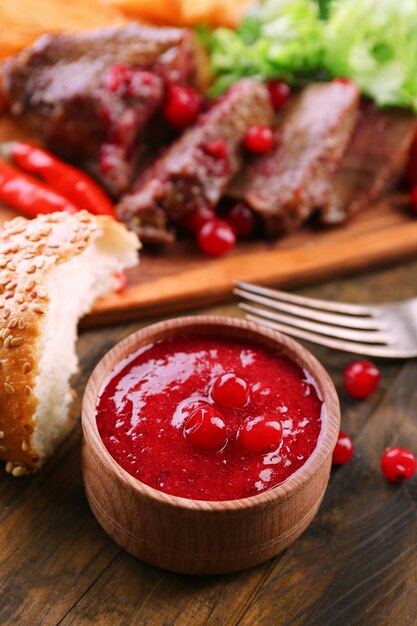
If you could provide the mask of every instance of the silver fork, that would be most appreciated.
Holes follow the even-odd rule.
[[[243,282],[237,282],[234,293],[246,301],[238,305],[247,313],[247,318],[292,336],[335,349],[369,356],[389,358],[410,358],[417,357],[417,298],[398,302],[378,305],[363,305],[340,303],[300,296],[266,288]]]

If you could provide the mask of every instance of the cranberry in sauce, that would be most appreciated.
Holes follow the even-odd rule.
[[[246,451],[254,453],[265,453],[277,450],[282,440],[282,427],[281,422],[278,416],[272,413],[250,419],[244,422],[237,432],[237,441]]]
[[[322,426],[323,405],[312,377],[284,354],[249,341],[239,340],[214,334],[183,333],[144,346],[115,369],[100,392],[97,404],[97,425],[104,444],[115,460],[130,474],[144,483],[167,493],[192,499],[213,500],[237,499],[258,494],[283,482],[303,465],[315,450]],[[213,384],[230,371],[247,385],[247,404],[230,408],[217,404],[212,396]]]
[[[204,450],[220,450],[227,444],[227,430],[221,415],[210,405],[198,407],[190,414],[185,423],[184,428],[184,437],[194,445]]]
[[[248,384],[244,379],[237,377],[234,372],[227,372],[217,378],[212,386],[211,395],[214,401],[221,406],[227,408],[241,408],[249,401],[249,395]]]

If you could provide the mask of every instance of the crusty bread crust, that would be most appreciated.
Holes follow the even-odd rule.
[[[38,404],[38,400],[33,392],[38,374],[39,342],[43,319],[49,303],[49,298],[44,288],[45,279],[49,268],[82,253],[91,242],[107,229],[117,229],[121,226],[109,218],[96,218],[85,211],[72,215],[61,213],[40,216],[30,221],[23,218],[17,218],[5,224],[0,231],[0,458],[6,461],[6,470],[14,476],[20,476],[38,469],[43,462],[33,444],[33,436],[36,426],[34,419]]]

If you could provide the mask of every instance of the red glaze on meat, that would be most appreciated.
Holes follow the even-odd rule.
[[[334,81],[329,83],[313,84],[307,87],[284,110],[277,134],[276,148],[269,154],[256,158],[246,167],[232,184],[227,194],[232,197],[242,200],[261,216],[268,234],[272,237],[278,236],[294,229],[307,219],[315,209],[323,205],[330,192],[333,174],[341,159],[351,136],[355,123],[360,92],[354,84]]]
[[[369,101],[362,105],[358,121],[351,141],[339,167],[332,179],[332,189],[321,211],[321,221],[327,224],[341,224],[353,214],[366,207],[382,193],[393,187],[401,177],[417,127],[417,117],[410,112],[399,109],[382,110],[377,108]]]
[[[243,160],[242,141],[249,127],[255,124],[270,124],[273,114],[268,91],[264,85],[255,79],[246,79],[237,83],[204,114],[200,116],[196,124],[182,135],[137,181],[134,191],[125,195],[117,207],[119,217],[131,228],[137,231],[144,241],[162,243],[168,239],[169,225],[177,223],[186,215],[202,207],[215,207],[232,178],[240,170]]]
[[[84,166],[98,178],[115,197],[127,189],[136,170],[138,156],[142,154],[147,131],[151,129],[154,114],[162,105],[166,83],[178,83],[198,86],[205,62],[190,31],[183,29],[150,27],[133,23],[126,26],[106,28],[77,34],[54,34],[43,36],[32,45],[5,62],[0,73],[1,99],[9,111],[40,137],[48,147],[62,157]]]

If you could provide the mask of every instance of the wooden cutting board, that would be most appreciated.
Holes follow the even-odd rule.
[[[198,251],[193,241],[180,241],[168,249],[157,252],[141,252],[139,266],[128,272],[128,288],[123,294],[108,296],[97,303],[93,311],[83,322],[83,326],[97,326],[168,313],[179,313],[187,309],[230,299],[235,281],[242,280],[288,288],[304,285],[340,275],[364,271],[377,266],[397,262],[417,255],[417,220],[408,209],[406,195],[390,195],[369,208],[341,228],[322,228],[312,225],[275,243],[261,241],[240,243],[230,255],[212,260]],[[0,141],[23,136],[21,130],[8,120],[0,119]],[[0,207],[0,223],[16,214],[12,211]]]

